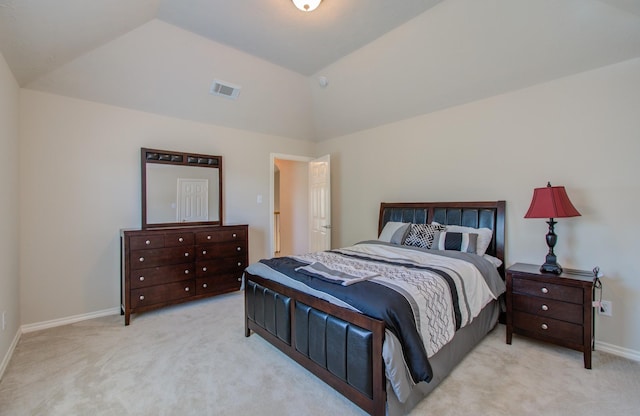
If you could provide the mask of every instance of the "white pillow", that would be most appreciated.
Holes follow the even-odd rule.
[[[476,254],[481,256],[485,254],[487,249],[490,245],[493,234],[492,230],[488,228],[476,228],[463,226],[453,225],[446,225],[446,231],[466,233],[474,233],[478,234],[476,249]],[[432,224],[442,225],[436,222],[432,222]]]
[[[378,240],[388,242],[394,244],[403,244],[404,241],[409,231],[411,223],[395,222],[387,222],[379,236]]]
[[[489,261],[493,264],[494,264],[496,268],[499,268],[503,263],[501,260],[493,256],[486,254],[484,254],[483,257]]]

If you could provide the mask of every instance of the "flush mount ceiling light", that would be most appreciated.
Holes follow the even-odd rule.
[[[322,0],[292,0],[295,6],[302,11],[309,12],[314,10],[318,7]]]

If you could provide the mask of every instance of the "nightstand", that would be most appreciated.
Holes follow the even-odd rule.
[[[506,270],[506,283],[507,323],[506,340],[507,344],[512,344],[512,334],[515,333],[583,352],[585,368],[591,369],[591,355],[594,337],[592,304],[594,288],[594,278],[592,272],[565,270],[562,274],[557,275],[540,272],[538,265],[517,263]]]

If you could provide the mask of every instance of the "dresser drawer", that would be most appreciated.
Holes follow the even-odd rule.
[[[140,269],[130,272],[130,287],[134,289],[172,282],[180,281],[193,278],[194,274],[194,267],[193,263],[186,263],[176,265],[150,268]]]
[[[547,299],[551,299],[560,300],[577,304],[583,304],[583,290],[578,287],[567,286],[544,282],[520,278],[513,276],[513,292],[527,294]]]
[[[171,233],[156,233],[140,236],[132,236],[130,239],[131,250],[152,249],[156,248],[175,247],[186,246],[193,245],[195,238],[193,232],[173,232]]]
[[[158,248],[164,248],[164,236],[161,234],[152,234],[154,235],[140,236],[132,236],[130,239],[130,249],[133,250],[149,249]]]
[[[180,282],[171,283],[132,290],[131,291],[131,308],[137,308],[160,303],[167,302],[188,297],[195,295],[195,281],[193,279]]]
[[[558,320],[526,313],[519,311],[513,311],[513,325],[515,330],[521,330],[535,335],[541,337],[552,338],[575,344],[583,344],[583,329],[582,325],[574,324]]]
[[[244,255],[247,252],[246,241],[238,241],[240,242],[222,243],[202,245],[196,247],[196,260],[200,261],[202,260],[215,259],[223,257],[235,257],[240,255]]]
[[[132,270],[135,270],[143,268],[193,262],[195,250],[193,246],[189,247],[181,247],[157,249],[145,250],[136,250],[131,252],[130,266]]]
[[[235,291],[240,289],[242,278],[242,273],[237,273],[233,274],[225,274],[209,277],[200,278],[196,279],[196,295],[210,293]]]
[[[550,299],[546,299],[534,296],[528,296],[520,294],[514,294],[512,299],[513,301],[513,309],[544,317],[548,317],[578,324],[583,324],[583,309],[582,305],[558,301]]]
[[[243,241],[246,241],[246,229],[241,227],[236,228],[232,228],[224,227],[214,231],[200,232],[196,234],[196,244],[204,244],[218,242]]]
[[[198,261],[196,265],[196,277],[203,277],[222,272],[237,272],[241,274],[246,267],[247,267],[246,256],[239,256],[235,257],[228,257],[215,260],[203,261]]]
[[[194,243],[194,233],[190,232],[176,232],[174,233],[167,233],[164,237],[165,247],[171,247],[192,246]]]

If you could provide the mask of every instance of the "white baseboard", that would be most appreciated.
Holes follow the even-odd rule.
[[[0,364],[0,380],[1,380],[15,349],[19,341],[21,334],[20,328],[16,333],[14,338],[10,346],[1,363]]]
[[[82,321],[121,313],[120,312],[120,307],[116,307],[99,311],[62,318],[33,324],[22,325],[21,329],[22,333],[27,333],[41,330],[60,326],[74,323]]]
[[[640,362],[640,352],[634,350],[628,349],[611,344],[595,340],[595,348],[596,350],[608,353],[635,361]]]

